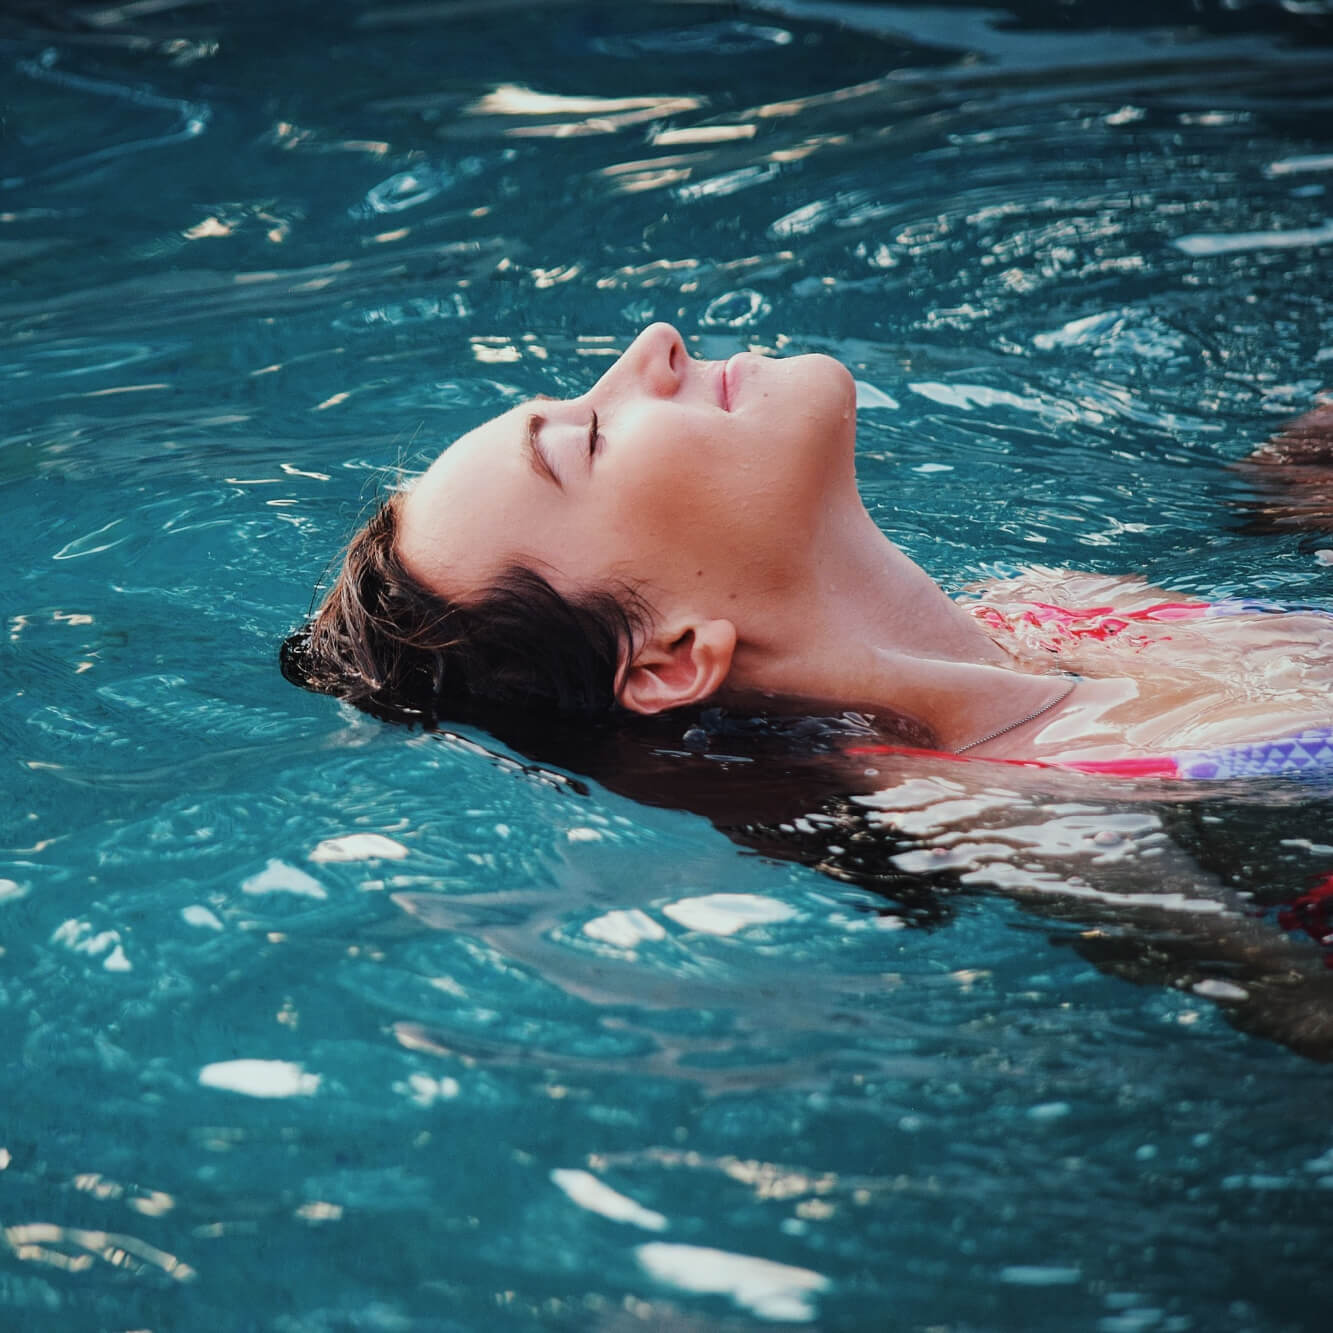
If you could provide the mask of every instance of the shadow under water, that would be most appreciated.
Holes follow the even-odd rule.
[[[867,738],[883,740],[860,715],[750,718],[711,708],[688,715],[594,723],[508,715],[487,718],[488,732],[433,732],[432,738],[477,752],[568,797],[587,797],[587,780],[641,804],[702,815],[734,843],[763,857],[807,866],[834,880],[871,891],[882,905],[861,907],[925,929],[949,924],[959,895],[999,893],[1020,903],[1035,920],[1061,923],[1052,941],[1071,947],[1106,973],[1142,984],[1169,986],[1215,1001],[1234,1025],[1319,1060],[1333,1059],[1333,848],[1309,834],[1333,826],[1333,778],[1196,783],[1111,780],[1049,767],[962,759],[920,750],[879,746],[871,757],[855,751]],[[509,745],[521,761],[494,750],[494,737]]]

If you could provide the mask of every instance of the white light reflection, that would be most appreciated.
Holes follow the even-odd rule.
[[[323,840],[312,849],[307,859],[315,863],[354,862],[372,860],[398,860],[407,857],[410,850],[400,842],[378,833],[361,833],[344,835]]]
[[[855,380],[856,406],[859,411],[878,409],[893,410],[899,407],[898,402],[891,396],[868,382]]]
[[[794,918],[798,913],[791,905],[753,894],[716,893],[683,899],[664,905],[662,913],[689,930],[720,936],[728,936],[750,926],[780,923]]]
[[[99,1258],[114,1267],[134,1272],[148,1267],[156,1268],[175,1281],[191,1282],[197,1275],[194,1269],[173,1255],[127,1234],[67,1227],[46,1223],[31,1223],[6,1227],[2,1235],[15,1257],[19,1261],[39,1262],[71,1272],[85,1271]],[[70,1254],[69,1249],[82,1252]]]
[[[25,897],[28,892],[28,888],[17,881],[11,879],[0,877],[0,903]]]
[[[910,391],[935,403],[967,411],[977,408],[1009,407],[1020,411],[1042,415],[1061,422],[1079,421],[1080,413],[1070,405],[1053,398],[1019,394],[982,385],[960,384],[947,384],[935,382],[912,382],[907,385]]]
[[[537,115],[571,114],[593,115],[614,114],[626,111],[665,108],[687,110],[699,109],[700,100],[692,98],[665,99],[652,97],[619,98],[575,97],[537,92],[522,85],[500,85],[466,108],[468,114]]]
[[[777,237],[792,238],[810,234],[826,223],[869,202],[872,197],[868,191],[854,191],[835,195],[828,199],[816,200],[801,206],[779,218],[770,225],[770,233]]]
[[[721,295],[713,299],[705,309],[700,322],[708,327],[742,328],[758,322],[771,313],[771,305],[757,292],[751,289],[739,289]]]
[[[282,1098],[313,1095],[317,1090],[321,1080],[319,1075],[306,1073],[302,1064],[278,1060],[254,1059],[237,1059],[205,1065],[200,1071],[198,1081],[201,1086],[233,1092],[257,1098]]]
[[[214,216],[209,216],[197,224],[184,230],[182,235],[189,240],[230,236],[234,229]]]
[[[529,117],[581,117],[576,120],[546,120],[536,123],[509,127],[503,132],[514,137],[566,137],[581,135],[611,133],[627,126],[699,110],[706,104],[702,99],[691,97],[647,97],[615,98],[573,97],[538,92],[521,85],[505,84],[497,87],[464,109],[464,115],[476,116]]]
[[[1266,171],[1269,176],[1276,176],[1333,170],[1333,154],[1295,156],[1275,161],[1268,166]]]
[[[116,972],[132,971],[132,964],[124,952],[119,933],[113,929],[96,932],[87,920],[69,919],[56,928],[51,937],[51,943],[63,945],[74,952],[93,957],[102,957],[102,965],[105,970]]]
[[[1326,220],[1321,227],[1286,230],[1269,230],[1229,234],[1193,234],[1173,239],[1172,244],[1186,254],[1195,257],[1211,257],[1254,250],[1299,248],[1333,243],[1333,220]]]
[[[1148,811],[1106,811],[1078,805],[1036,807],[1013,792],[995,788],[972,793],[950,779],[912,779],[880,792],[854,799],[869,810],[867,821],[922,840],[924,845],[893,855],[892,862],[907,873],[930,874],[945,870],[959,871],[958,881],[1019,893],[1035,893],[1094,901],[1112,906],[1130,906],[1201,915],[1226,914],[1229,907],[1219,898],[1202,896],[1203,885],[1197,868],[1179,858],[1157,815]],[[1129,886],[1109,888],[1103,874],[1095,886],[1078,873],[1082,867],[1123,865]],[[1136,866],[1151,859],[1152,873],[1136,875]],[[1005,811],[1030,822],[1003,823]],[[1181,887],[1173,891],[1165,887],[1174,877]]]
[[[153,382],[133,385],[117,386],[87,392],[81,396],[91,398],[107,397],[130,393],[164,391],[173,387],[169,383],[161,382]]]
[[[550,1173],[550,1180],[576,1205],[613,1221],[622,1222],[647,1230],[659,1232],[667,1229],[668,1221],[662,1214],[644,1207],[632,1199],[616,1191],[588,1172],[583,1170],[553,1169]]]
[[[638,1261],[654,1278],[689,1292],[728,1295],[737,1304],[762,1318],[807,1323],[816,1316],[812,1296],[829,1288],[829,1279],[816,1272],[751,1256],[697,1246],[654,1242],[638,1246],[635,1251]]]
[[[277,859],[270,859],[262,870],[244,880],[241,885],[242,892],[253,895],[263,895],[280,892],[319,899],[327,899],[327,891],[319,882],[306,872]]]
[[[624,949],[631,950],[640,943],[665,939],[667,934],[660,924],[638,908],[626,909],[614,909],[584,923],[581,931],[586,937]]]
[[[691,202],[703,198],[724,197],[765,182],[777,175],[779,168],[775,163],[771,162],[759,165],[748,165],[692,184],[680,186],[676,191],[676,197],[683,202]]]
[[[650,132],[649,141],[658,146],[670,146],[686,144],[708,144],[750,139],[756,134],[756,127],[753,123],[696,126],[673,129],[663,129]]]

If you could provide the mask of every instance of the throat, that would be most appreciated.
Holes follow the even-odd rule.
[[[812,566],[812,577],[796,600],[806,603],[801,612],[803,626],[846,649],[851,644],[917,656],[923,659],[1005,665],[1013,660],[968,611],[942,590],[928,574],[879,531],[864,508],[858,522],[850,522],[837,539],[825,543]]]
[[[965,744],[956,746],[954,752],[960,754],[976,750],[1012,733],[1052,713],[1072,695],[1079,682],[1079,677],[1071,676],[1063,688],[1057,689],[1049,701],[976,739]]]
[[[1067,680],[1024,672],[968,611],[954,602],[923,570],[888,540],[862,509],[859,523],[843,513],[841,529],[832,518],[811,551],[779,586],[771,586],[756,599],[757,612],[738,624],[737,646],[726,688],[729,699],[782,707],[798,701],[817,701],[821,706],[912,718],[935,736],[941,748],[974,747],[1019,728],[1026,715],[1044,711]]]
[[[884,702],[920,720],[937,738],[938,748],[957,753],[1015,753],[1025,751],[1046,724],[1060,716],[1075,700],[1081,679],[1063,673],[1035,675],[1009,666],[919,656],[915,654],[886,654],[881,696]]]

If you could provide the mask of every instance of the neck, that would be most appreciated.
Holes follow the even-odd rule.
[[[801,698],[840,708],[908,714],[934,732],[943,748],[958,749],[1053,700],[1065,683],[1015,670],[1008,655],[919,567],[881,533],[859,501],[853,510],[830,515],[815,545],[777,594],[769,597],[753,627],[742,625],[728,693],[737,698]]]

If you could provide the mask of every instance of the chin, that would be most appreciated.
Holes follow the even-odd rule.
[[[855,382],[851,372],[841,361],[825,354],[811,354],[798,359],[803,362],[801,390],[807,410],[816,414],[829,439],[843,441],[850,450],[854,445],[856,414],[856,399]]]
[[[841,416],[848,414],[855,415],[855,383],[853,375],[846,365],[832,356],[820,353],[811,353],[791,359],[792,368],[799,368],[803,390],[811,395],[812,402]]]
[[[854,489],[854,467],[856,424],[855,384],[849,368],[835,358],[821,354],[808,354],[778,362],[788,377],[779,403],[774,403],[786,426],[785,434],[793,466],[793,482],[810,494],[828,493],[829,488],[849,483]]]

